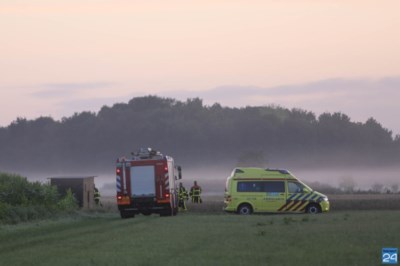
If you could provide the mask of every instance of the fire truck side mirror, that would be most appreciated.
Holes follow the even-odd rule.
[[[182,179],[182,170],[181,166],[177,166],[178,174],[178,179]]]

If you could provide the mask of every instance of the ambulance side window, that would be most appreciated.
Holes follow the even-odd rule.
[[[288,184],[288,193],[298,193],[302,192],[303,188],[303,187],[300,183],[294,182],[289,181]]]
[[[285,192],[285,186],[283,181],[273,181],[269,182],[264,182],[264,192],[277,192],[281,193]]]
[[[262,192],[263,188],[263,182],[238,182],[237,187],[237,192]]]

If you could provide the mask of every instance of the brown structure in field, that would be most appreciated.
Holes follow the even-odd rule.
[[[78,201],[80,207],[87,209],[93,208],[95,206],[94,197],[94,187],[95,189],[94,178],[96,176],[74,176],[72,177],[50,177],[50,184],[56,186],[59,192],[63,196],[65,196],[68,189],[72,189],[71,190],[75,197]]]

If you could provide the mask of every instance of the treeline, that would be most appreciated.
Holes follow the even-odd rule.
[[[257,160],[263,160],[272,165],[289,161],[299,165],[341,165],[366,164],[373,165],[396,164],[400,163],[400,137],[394,135],[373,118],[368,119],[365,123],[355,123],[344,113],[324,113],[318,117],[313,113],[305,110],[284,108],[275,106],[267,106],[236,108],[224,107],[217,103],[208,107],[198,98],[181,101],[153,96],[134,98],[127,103],[116,104],[111,107],[105,106],[97,113],[89,112],[76,113],[72,116],[57,121],[49,117],[43,117],[33,120],[19,118],[7,127],[0,128],[0,168],[17,170],[22,169],[48,170],[65,169],[109,169],[113,165],[116,158],[125,155],[140,147],[152,147],[173,156],[182,163],[200,165],[205,162],[235,162],[247,154],[259,154]]]
[[[362,188],[357,187],[356,183],[351,179],[343,179],[339,184],[339,186],[334,186],[327,184],[319,182],[310,182],[309,185],[315,190],[327,194],[396,194],[400,193],[399,187],[398,183],[387,184],[385,185],[381,183],[377,182],[373,183],[369,188],[360,189]]]

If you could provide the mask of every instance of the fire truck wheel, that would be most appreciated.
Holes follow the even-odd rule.
[[[153,213],[149,210],[142,210],[141,213],[146,216],[148,216],[152,214]]]
[[[160,215],[161,217],[170,216],[172,216],[173,215],[171,211],[171,209],[166,209],[162,211],[161,210]]]
[[[134,212],[132,212],[121,210],[120,213],[121,218],[125,219],[130,218],[134,218],[135,215]]]

